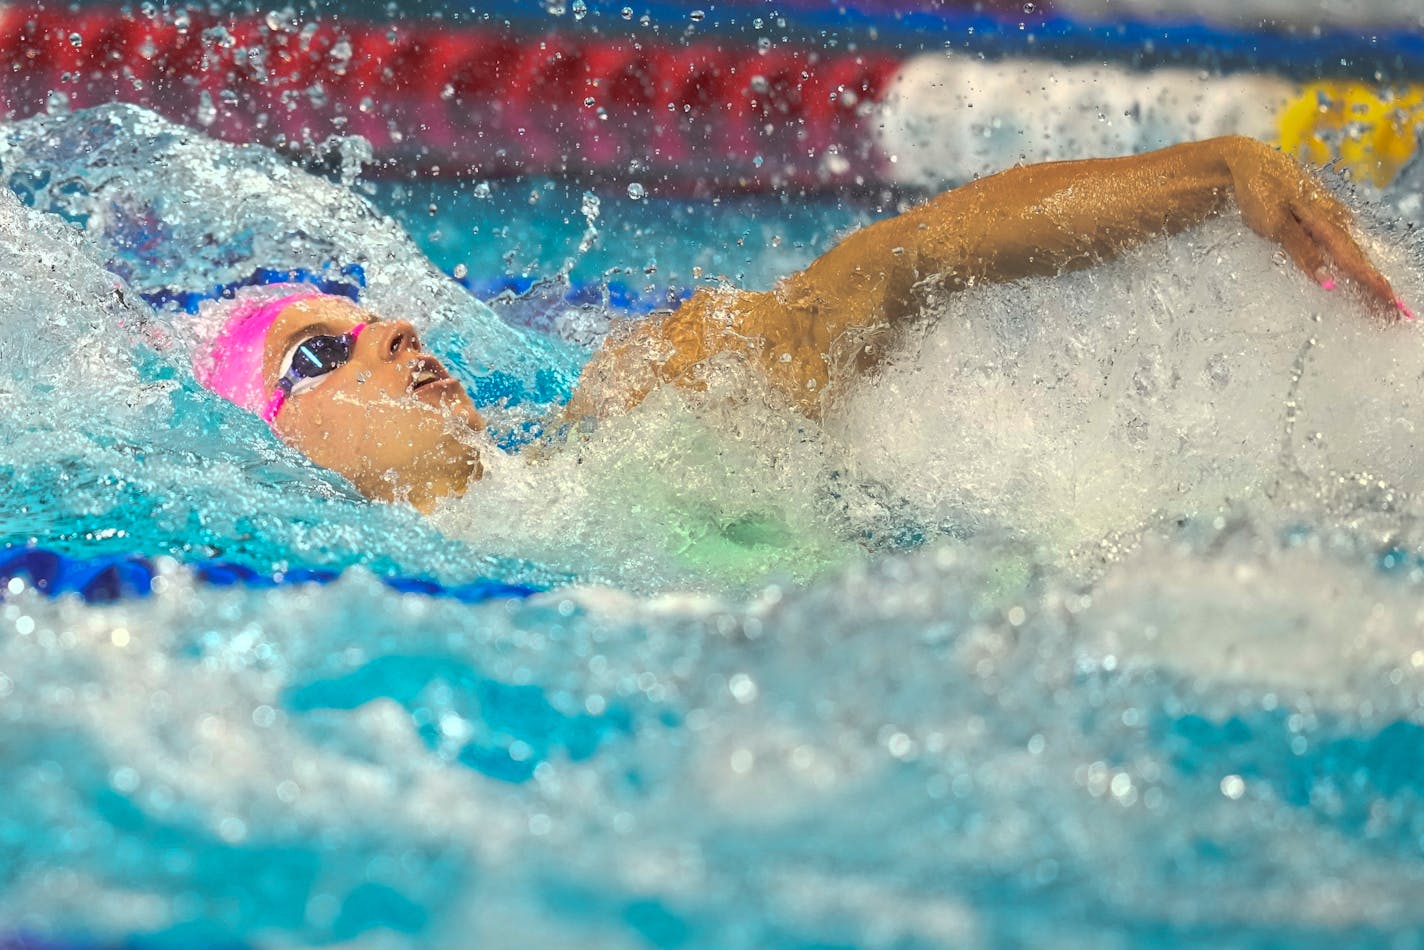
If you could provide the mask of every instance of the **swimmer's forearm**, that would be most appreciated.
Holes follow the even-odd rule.
[[[1266,147],[1245,139],[1229,138],[1182,145],[1129,158],[1065,162],[1018,167],[945,193],[897,217],[878,222],[851,234],[803,271],[784,280],[771,293],[723,296],[716,304],[737,323],[740,340],[774,386],[788,394],[808,415],[817,415],[830,382],[852,378],[875,363],[898,324],[923,312],[935,293],[957,291],[975,284],[1057,274],[1101,261],[1150,238],[1187,228],[1226,206],[1233,189],[1232,162],[1237,154]],[[689,303],[707,310],[708,300]]]
[[[573,418],[600,414],[617,405],[633,406],[659,383],[694,384],[696,370],[711,355],[733,350],[749,358],[773,385],[811,416],[818,415],[830,380],[852,377],[874,361],[886,332],[923,309],[925,291],[961,289],[977,283],[1056,273],[1101,259],[1153,235],[1190,225],[1224,205],[1232,181],[1223,154],[1234,140],[1214,140],[1124,159],[1094,160],[1018,167],[949,191],[903,214],[862,228],[768,293],[701,291],[662,324],[638,326],[626,339],[606,344],[587,366],[569,409]]]
[[[1392,312],[1393,292],[1350,236],[1350,213],[1308,172],[1290,157],[1249,138],[1229,136],[1122,158],[1063,162],[1017,167],[945,193],[908,212],[857,231],[768,295],[746,295],[741,301],[743,333],[765,341],[763,363],[770,378],[813,415],[819,407],[809,404],[827,383],[873,364],[885,332],[924,312],[936,293],[953,292],[981,283],[1053,275],[1099,263],[1152,238],[1179,232],[1227,208],[1234,199],[1249,227],[1281,245],[1305,273],[1330,288],[1336,276],[1346,278]]]
[[[809,302],[837,298],[854,302],[850,308],[839,308],[851,321],[890,320],[920,312],[924,291],[953,291],[985,282],[1004,282],[1032,276],[1049,276],[1098,263],[1151,238],[1181,231],[1223,209],[1233,193],[1232,157],[1240,151],[1264,147],[1245,139],[1229,138],[1180,145],[1147,154],[1122,158],[1062,162],[1017,167],[951,190],[895,218],[876,223],[853,234],[783,286],[783,298]]]
[[[1351,238],[1349,211],[1299,163],[1267,145],[1239,135],[1174,146],[1138,156],[1021,166],[949,191],[902,215],[859,230],[787,283],[781,296],[794,306],[812,304],[824,315],[833,312],[825,304],[836,297],[852,303],[838,311],[851,321],[895,320],[921,312],[926,291],[962,289],[975,284],[1057,274],[1102,262],[1149,239],[1182,231],[1235,203],[1252,230],[1282,245],[1302,271],[1329,287],[1337,276],[1353,282],[1378,304],[1393,305],[1393,291]]]
[[[701,291],[664,324],[639,328],[627,341],[607,347],[591,362],[571,409],[575,416],[603,410],[610,404],[632,405],[659,383],[698,385],[698,369],[712,355],[731,352],[746,358],[808,415],[818,416],[830,382],[852,378],[876,361],[887,331],[923,311],[936,293],[957,291],[981,283],[1049,276],[1101,262],[1145,241],[1191,227],[1236,202],[1248,226],[1282,245],[1302,270],[1329,288],[1336,274],[1353,282],[1378,304],[1392,305],[1394,292],[1350,237],[1350,213],[1298,163],[1261,143],[1235,136],[1175,146],[1138,156],[1018,167],[945,193],[904,214],[860,229],[769,293]]]

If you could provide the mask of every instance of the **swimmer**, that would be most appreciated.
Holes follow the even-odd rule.
[[[768,292],[702,288],[671,315],[638,323],[606,341],[587,364],[564,414],[569,423],[598,418],[633,407],[661,384],[701,387],[708,360],[723,354],[746,362],[797,410],[816,419],[842,389],[871,369],[896,330],[914,320],[931,298],[983,283],[1053,275],[1094,265],[1152,238],[1179,232],[1235,205],[1254,232],[1281,245],[1297,267],[1328,291],[1345,281],[1384,314],[1413,317],[1350,235],[1350,212],[1298,163],[1263,144],[1243,137],[1224,137],[1129,157],[1020,166],[943,193],[904,214],[863,227]],[[378,501],[404,500],[427,514],[444,497],[460,494],[484,472],[480,454],[497,451],[483,435],[484,422],[463,386],[421,345],[415,328],[403,320],[382,320],[345,298],[289,286],[241,295],[230,303],[221,330],[194,365],[199,382],[265,419],[279,438]]]

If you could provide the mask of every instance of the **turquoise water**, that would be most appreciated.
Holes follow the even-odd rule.
[[[1352,298],[1315,289],[1229,218],[1089,273],[944,300],[866,392],[822,428],[759,404],[734,374],[703,401],[665,394],[551,460],[497,465],[489,484],[431,518],[362,500],[191,381],[187,315],[148,308],[138,292],[234,281],[260,266],[363,265],[371,306],[410,317],[473,384],[504,373],[495,422],[516,426],[575,377],[588,343],[627,313],[606,300],[481,303],[442,272],[565,273],[574,285],[630,278],[655,291],[719,276],[762,287],[850,226],[883,212],[870,203],[799,205],[739,200],[715,208],[602,194],[591,226],[583,187],[538,181],[491,183],[490,195],[321,181],[256,150],[221,146],[124,107],[7,127],[0,172],[23,201],[0,195],[0,472],[0,540],[88,556],[125,551],[160,559],[152,595],[96,606],[11,584],[0,607],[0,770],[0,919],[8,930],[54,940],[141,946],[863,946],[1411,944],[1421,930],[1420,617],[1419,330],[1371,321]],[[1399,195],[1358,196],[1388,271],[1406,297],[1424,299],[1424,267]],[[201,584],[185,565],[216,556],[269,572],[299,567],[346,569],[334,584],[259,589]],[[378,579],[396,573],[456,584],[480,577],[550,588],[534,597],[467,604],[392,590]],[[366,202],[400,210],[404,228]]]
[[[716,200],[652,196],[630,197],[627,190],[600,189],[585,183],[523,178],[468,182],[374,183],[370,188],[372,202],[398,216],[426,256],[447,273],[461,267],[474,282],[491,275],[546,279],[560,273],[577,283],[620,280],[651,294],[725,276],[744,288],[765,289],[780,277],[806,265],[840,235],[883,215],[886,206],[897,207],[888,195],[879,202],[861,198],[839,199],[824,195],[729,195]],[[588,241],[590,212],[597,237]]]

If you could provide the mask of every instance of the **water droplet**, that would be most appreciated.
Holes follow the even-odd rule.
[[[745,673],[738,673],[730,677],[728,684],[729,690],[734,698],[740,703],[746,704],[755,700],[758,694],[758,688],[754,680]]]
[[[472,194],[477,198],[486,199],[490,197],[492,192],[491,186],[488,181],[482,181],[474,186]]]
[[[588,12],[588,8],[584,0],[574,0],[572,7],[572,11],[575,19],[580,20],[584,19]]]
[[[235,41],[231,33],[224,27],[220,25],[205,29],[201,35],[204,40],[221,49],[230,49],[235,45]]]
[[[690,12],[689,16],[692,21],[696,23],[702,22],[706,17],[706,11],[699,9]]]
[[[1023,4],[1023,12],[1026,14],[1032,14],[1035,9],[1035,4],[1031,2],[1027,2]]]
[[[633,182],[628,185],[627,193],[632,200],[640,200],[644,198],[646,194],[646,189],[641,183]]]
[[[600,215],[601,201],[598,196],[591,192],[584,192],[581,199],[581,205],[580,209],[582,216],[591,222]]]
[[[621,15],[624,20],[631,20],[634,14],[632,7],[624,6],[620,12]]]
[[[292,8],[288,7],[281,10],[270,11],[266,14],[265,22],[269,30],[276,32],[282,32],[288,29],[296,17],[296,12]]]
[[[70,34],[68,38],[69,41],[72,46],[77,49],[82,47],[83,43],[83,36],[76,32]]]
[[[109,780],[112,787],[117,791],[123,794],[131,794],[140,786],[140,777],[137,771],[127,766],[120,766],[110,773]]]
[[[590,107],[594,106],[596,101],[594,97],[589,96],[584,99],[584,104],[586,107]]]
[[[217,111],[211,95],[207,90],[201,90],[196,115],[197,122],[204,127],[211,125],[217,119]]]

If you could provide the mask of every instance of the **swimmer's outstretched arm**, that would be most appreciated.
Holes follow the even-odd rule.
[[[1245,137],[1225,137],[1123,158],[1050,163],[1017,167],[947,192],[899,216],[862,228],[768,293],[703,289],[663,322],[645,324],[606,346],[589,363],[568,412],[576,418],[638,403],[659,382],[699,385],[698,369],[708,357],[726,352],[749,359],[807,415],[818,416],[828,383],[851,378],[874,362],[885,331],[916,315],[933,296],[983,283],[1053,275],[1099,263],[1151,238],[1181,231],[1235,204],[1252,230],[1280,244],[1305,273],[1327,287],[1344,277],[1392,314],[1397,304],[1393,291],[1350,236],[1350,212],[1297,162],[1265,145]]]

